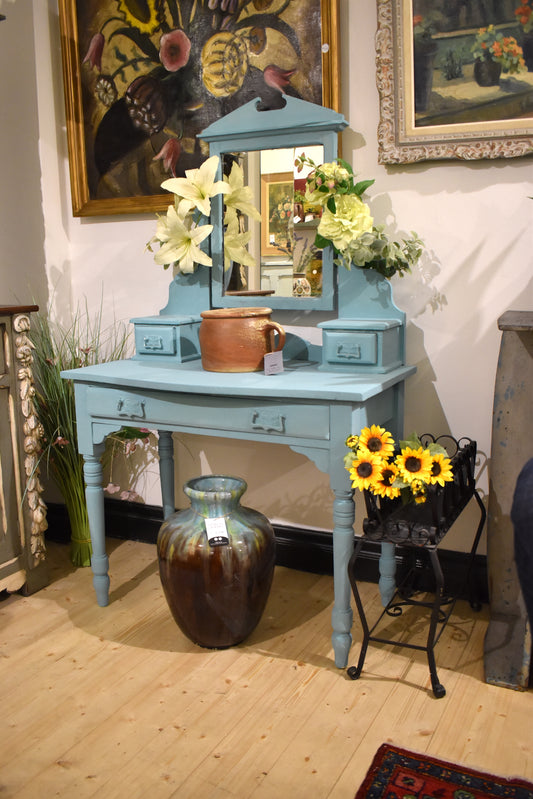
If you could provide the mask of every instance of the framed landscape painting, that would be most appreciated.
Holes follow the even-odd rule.
[[[442,0],[377,0],[378,24],[376,39],[377,82],[380,100],[380,121],[378,130],[379,162],[389,164],[453,158],[468,160],[486,158],[509,158],[533,154],[533,5],[515,0],[494,0],[490,3]]]
[[[140,212],[167,208],[170,197],[159,188],[162,181],[198,166],[208,155],[207,146],[197,135],[212,122],[250,100],[275,90],[339,110],[338,0],[158,0],[59,0],[59,6],[73,214],[77,216]]]

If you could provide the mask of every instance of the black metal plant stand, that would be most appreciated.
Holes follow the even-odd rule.
[[[444,697],[446,691],[438,679],[434,649],[451,615],[458,596],[446,596],[444,588],[444,579],[437,552],[439,544],[473,496],[479,507],[481,515],[468,560],[464,586],[468,586],[471,606],[479,611],[480,605],[473,593],[470,581],[472,567],[480,538],[486,519],[486,510],[476,489],[474,475],[477,443],[467,438],[456,440],[449,436],[434,437],[428,434],[420,438],[425,447],[431,441],[437,441],[447,449],[452,462],[454,479],[443,486],[430,486],[425,504],[402,504],[400,499],[380,499],[368,491],[364,491],[367,515],[363,523],[363,536],[357,537],[355,549],[348,566],[349,578],[363,630],[363,640],[357,666],[348,668],[347,674],[354,680],[360,677],[370,641],[426,651],[433,693],[436,698]],[[355,578],[355,565],[363,543],[368,540],[394,543],[410,549],[414,563],[373,626],[369,628]],[[399,617],[406,606],[426,607],[431,610],[426,646],[384,638],[374,634],[385,616]],[[434,601],[423,601],[415,598],[416,578],[427,554],[435,582]]]

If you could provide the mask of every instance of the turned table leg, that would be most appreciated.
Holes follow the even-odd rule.
[[[86,499],[92,546],[91,566],[93,573],[93,583],[96,594],[98,605],[107,606],[109,602],[109,588],[110,582],[108,574],[109,562],[106,552],[105,542],[104,494],[102,485],[103,471],[99,453],[92,455],[84,455],[84,475],[86,486]]]
[[[334,606],[332,612],[332,624],[333,632],[331,638],[335,656],[336,667],[343,668],[347,666],[348,656],[352,641],[351,630],[353,619],[353,614],[351,606],[351,589],[348,573],[348,566],[354,547],[354,533],[355,509],[352,490],[334,490],[333,517],[334,522],[333,537],[334,600]]]
[[[166,520],[175,510],[174,471],[174,455],[172,433],[169,431],[159,430],[159,439],[158,446],[159,462],[160,480],[162,497],[163,515]]]

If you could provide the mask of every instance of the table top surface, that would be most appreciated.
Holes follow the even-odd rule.
[[[385,373],[358,373],[327,371],[319,369],[319,363],[295,360],[284,363],[284,372],[268,376],[261,372],[233,373],[220,373],[203,370],[200,359],[184,363],[156,363],[132,358],[61,372],[62,377],[71,379],[78,383],[107,388],[121,388],[134,390],[226,396],[231,397],[317,399],[342,402],[352,401],[363,402],[404,380],[416,371],[415,366],[403,366]]]

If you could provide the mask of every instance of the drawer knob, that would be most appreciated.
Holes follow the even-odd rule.
[[[120,416],[132,418],[138,418],[145,419],[145,409],[144,411],[145,402],[142,400],[131,398],[120,398],[117,403],[117,411]]]
[[[253,412],[252,419],[252,429],[259,430],[263,430],[267,432],[274,432],[285,433],[285,417],[279,413],[273,411],[257,410]]]

